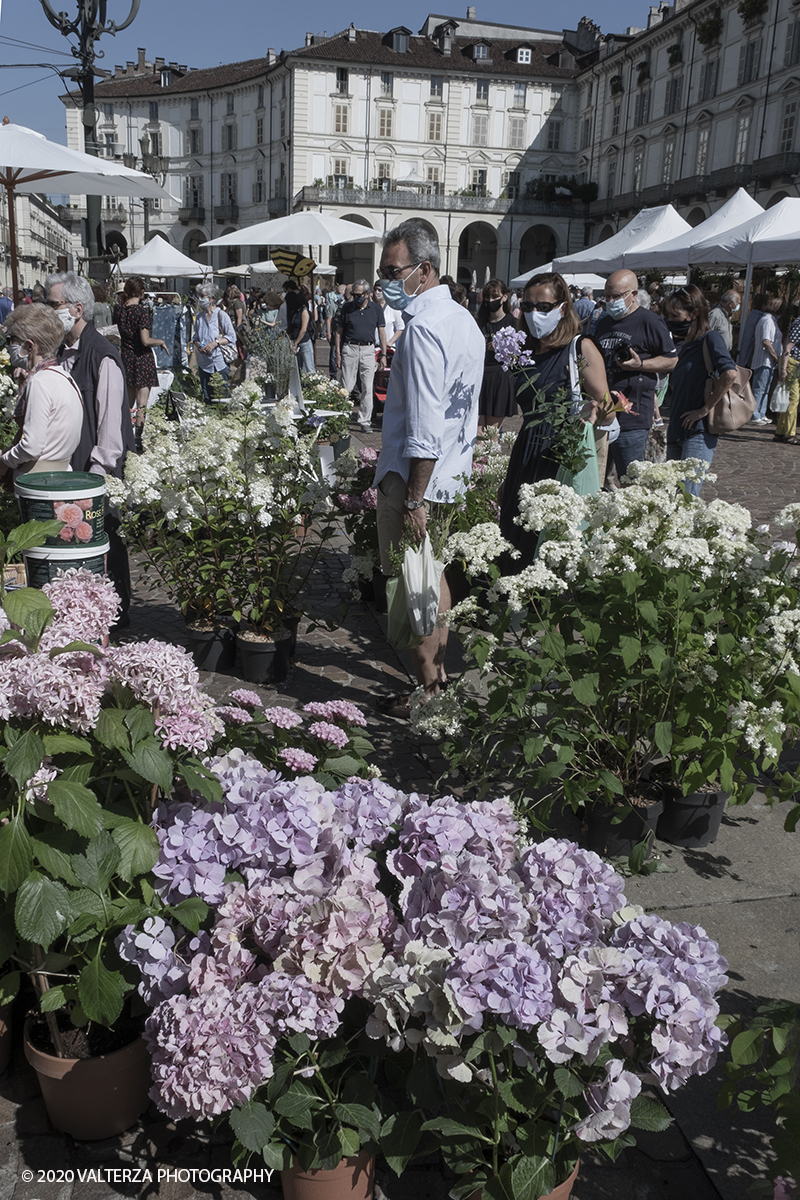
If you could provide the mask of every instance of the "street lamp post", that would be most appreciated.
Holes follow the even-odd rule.
[[[98,113],[94,103],[94,59],[104,57],[104,52],[94,45],[105,32],[114,35],[129,26],[138,14],[140,0],[130,0],[130,12],[124,22],[118,23],[106,20],[107,0],[78,0],[78,16],[71,21],[65,12],[56,13],[49,0],[40,0],[48,21],[66,37],[76,36],[79,43],[71,48],[80,65],[76,73],[82,95],[85,152],[98,157],[99,151],[96,135]],[[87,195],[87,247],[90,260],[99,258],[98,233],[101,216],[101,197]]]
[[[163,188],[169,168],[169,157],[150,153],[150,138],[146,132],[139,140],[141,160],[133,153],[127,152],[123,154],[123,164],[130,169],[137,169],[141,163],[141,169],[159,182]],[[147,243],[149,235],[149,199],[143,197],[144,227],[144,243]]]

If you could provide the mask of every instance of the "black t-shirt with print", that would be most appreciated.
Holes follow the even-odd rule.
[[[654,409],[654,395],[658,378],[656,372],[636,372],[622,368],[617,361],[617,353],[630,346],[641,359],[648,359],[664,356],[677,358],[677,350],[665,321],[659,316],[638,306],[632,313],[617,321],[607,314],[600,318],[592,338],[603,355],[609,388],[620,392],[633,403],[633,412],[619,414],[619,423],[622,430],[649,429],[652,425]]]

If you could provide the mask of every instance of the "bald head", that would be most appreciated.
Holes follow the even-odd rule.
[[[605,298],[607,302],[607,311],[618,320],[625,316],[630,315],[638,306],[638,279],[634,272],[624,269],[612,273],[607,279],[605,289]]]

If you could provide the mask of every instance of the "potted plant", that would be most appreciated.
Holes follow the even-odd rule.
[[[163,902],[194,895],[214,905],[196,944],[178,953],[169,928],[127,942],[126,957],[140,968],[147,991],[168,983],[147,1024],[158,1106],[174,1118],[227,1115],[243,1154],[259,1155],[276,1170],[324,1171],[379,1147],[398,1174],[415,1154],[439,1147],[458,1178],[453,1196],[538,1197],[572,1175],[581,1147],[592,1144],[614,1157],[634,1141],[629,1128],[663,1129],[671,1120],[659,1102],[641,1094],[644,1077],[669,1091],[710,1068],[725,1039],[715,1025],[725,966],[714,943],[698,928],[675,926],[626,905],[622,880],[593,853],[556,839],[529,846],[507,800],[473,804],[403,794],[376,780],[350,779],[332,792],[306,776],[284,781],[241,752],[212,764],[224,792],[222,804],[162,804],[156,825],[163,852],[154,871]],[[194,848],[190,860],[178,850],[188,840]],[[284,1177],[292,1195],[298,1175]]]
[[[718,12],[698,21],[696,28],[698,41],[705,47],[711,46],[718,41],[723,31],[724,23],[722,16]]]
[[[621,75],[618,74],[611,77],[609,86],[612,95],[615,96],[621,95],[624,91],[624,83]]]
[[[350,449],[335,461],[335,479],[332,492],[332,501],[341,515],[345,530],[350,541],[350,566],[344,571],[343,582],[351,586],[355,595],[370,600],[375,598],[374,577],[380,570],[376,517],[377,495],[374,480],[378,457],[377,450],[364,446],[357,454]]]
[[[160,791],[168,794],[177,776],[210,798],[220,789],[198,758],[224,726],[197,688],[197,673],[184,651],[156,642],[102,649],[120,604],[111,582],[81,569],[65,572],[40,591],[25,589],[5,593],[0,611],[0,691],[3,697],[0,790],[0,967],[0,1003],[12,1000],[25,974],[34,982],[39,1014],[26,1030],[26,1054],[39,1074],[52,1122],[75,1137],[107,1137],[129,1126],[147,1104],[149,1066],[141,1034],[142,1019],[131,1006],[132,989],[113,941],[120,930],[162,910],[149,878],[158,856],[158,840],[149,823]],[[2,544],[3,556],[38,544],[61,524],[32,522],[13,531]],[[173,918],[193,924],[195,905],[173,905]],[[113,1097],[98,1081],[99,1073],[111,1071]],[[84,1089],[77,1100],[71,1093],[72,1084]]]
[[[683,60],[683,52],[682,43],[679,41],[669,46],[667,52],[669,66],[674,67],[681,64]]]
[[[737,6],[737,10],[742,19],[745,24],[749,24],[765,14],[768,8],[768,0],[741,0]]]
[[[642,816],[649,797],[660,797],[652,771],[660,761],[685,795],[710,783],[730,794],[732,803],[743,803],[754,793],[753,779],[765,768],[773,774],[773,790],[785,799],[797,789],[797,771],[776,769],[781,749],[800,721],[800,673],[791,638],[796,574],[794,559],[751,528],[750,514],[739,506],[689,497],[681,485],[693,464],[634,464],[627,488],[583,497],[554,480],[521,488],[522,527],[541,534],[536,560],[515,574],[502,574],[496,561],[507,547],[494,524],[451,537],[446,556],[461,560],[472,575],[490,576],[491,591],[478,590],[450,615],[468,633],[470,652],[486,675],[486,697],[465,694],[452,716],[445,749],[453,766],[464,772],[483,794],[507,778],[534,824],[545,825],[553,803],[563,803],[583,817],[611,808],[614,821]],[[420,708],[415,721],[423,731],[437,718],[435,705]],[[779,515],[782,521],[795,519],[794,508]]]

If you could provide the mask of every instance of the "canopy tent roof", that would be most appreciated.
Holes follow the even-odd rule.
[[[643,209],[625,226],[617,233],[605,241],[576,253],[553,260],[553,269],[563,274],[569,272],[603,272],[607,274],[615,270],[629,265],[628,256],[651,247],[657,247],[670,240],[691,230],[691,226],[679,215],[671,204],[659,207]]]
[[[331,245],[344,243],[382,240],[382,234],[355,222],[342,219],[328,213],[306,210],[257,224],[205,242],[203,246],[220,246],[243,245],[256,246]]]
[[[114,265],[125,276],[139,275],[160,278],[184,276],[194,278],[202,277],[211,273],[211,268],[198,263],[181,252],[160,236],[156,235],[140,249]]]
[[[213,271],[213,274],[229,277],[240,277],[247,276],[252,273],[263,274],[280,274],[277,267],[270,260],[266,261],[232,266]],[[313,275],[332,276],[336,274],[336,267],[325,264],[316,265],[312,273]]]
[[[702,223],[664,244],[653,246],[649,250],[634,252],[625,258],[625,265],[635,270],[645,269],[686,268],[689,264],[689,253],[698,243],[708,239],[718,240],[737,226],[764,212],[763,208],[743,188],[739,188],[730,199]]]
[[[567,273],[563,275],[567,284],[577,288],[590,287],[594,290],[602,290],[605,286],[605,277],[589,272],[580,272],[578,273]],[[534,268],[511,280],[509,286],[517,289],[524,286],[533,275],[552,273],[554,269],[553,263],[551,262]]]
[[[800,198],[789,197],[770,208],[715,236],[706,237],[692,246],[689,253],[689,263],[736,263],[750,266],[798,262],[800,258]]]

